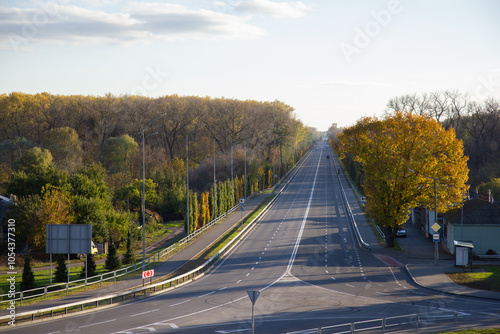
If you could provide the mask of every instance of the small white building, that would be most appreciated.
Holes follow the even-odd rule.
[[[486,200],[478,198],[474,198],[464,203],[463,210],[463,222],[462,219],[462,209],[456,209],[442,215],[443,219],[442,246],[447,249],[450,253],[455,254],[455,240],[472,242],[474,246],[474,253],[481,256],[491,249],[500,253],[500,207],[493,204]]]

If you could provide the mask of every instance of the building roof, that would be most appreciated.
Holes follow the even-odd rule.
[[[464,225],[500,225],[500,207],[479,198],[474,198],[464,203],[463,210],[463,221]],[[450,211],[443,215],[443,218],[448,222],[452,224],[461,223],[462,210],[459,208]]]

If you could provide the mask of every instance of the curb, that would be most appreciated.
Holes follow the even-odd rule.
[[[474,298],[479,299],[496,301],[500,301],[500,298],[481,296],[468,295],[446,291],[441,290],[426,286],[421,284],[414,276],[408,266],[411,264],[407,264],[404,266],[406,271],[407,272],[414,283],[423,288],[433,291],[449,295],[457,296],[461,297]],[[472,289],[478,291],[484,291],[482,290]]]

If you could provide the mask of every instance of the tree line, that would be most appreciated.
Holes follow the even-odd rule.
[[[172,95],[153,98],[134,96],[97,96],[13,93],[0,95],[0,193],[16,196],[18,204],[13,210],[20,224],[25,226],[24,241],[36,249],[42,249],[45,223],[93,223],[93,238],[97,241],[123,242],[130,231],[135,238],[141,238],[133,221],[141,221],[142,171],[144,162],[146,181],[145,201],[148,211],[146,228],[158,227],[162,220],[186,220],[186,168],[189,168],[190,210],[190,232],[200,227],[238,202],[238,198],[269,187],[293,165],[318,138],[315,129],[304,126],[295,116],[292,107],[280,101],[264,102],[249,100]]]

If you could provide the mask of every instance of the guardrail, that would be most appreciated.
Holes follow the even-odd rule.
[[[193,280],[211,268],[219,259],[232,250],[236,243],[244,237],[278,199],[298,171],[297,166],[305,160],[306,154],[274,187],[273,189],[282,184],[282,180],[286,177],[291,176],[278,193],[254,219],[238,233],[238,235],[227,243],[223,248],[204,263],[198,267],[186,273],[161,282],[138,288],[95,298],[87,299],[54,307],[45,308],[31,311],[16,313],[15,318],[16,322],[27,320],[36,320],[49,317],[51,318],[57,315],[64,315],[70,312],[81,311],[90,308],[113,304],[117,302],[122,302],[140,295],[146,295],[151,289],[154,294],[159,290],[170,289]],[[149,263],[156,257],[161,258],[160,253],[168,253],[168,250],[175,246],[187,244],[186,240],[194,240],[196,231],[175,244],[156,254],[148,259]],[[0,325],[8,323],[11,319],[10,315],[0,316]],[[234,211],[240,207],[237,205],[216,219],[219,220],[229,213]],[[247,198],[250,199],[259,192],[255,192]],[[142,271],[142,262],[135,264],[135,267],[139,265]],[[112,278],[116,279],[117,276],[115,271]],[[129,266],[120,270],[126,269],[133,266]]]
[[[437,319],[433,313],[416,313],[405,315],[397,316],[366,320],[329,326],[291,332],[287,332],[286,334],[299,334],[320,333],[341,334],[354,333],[366,331],[377,331],[384,333],[394,331],[409,331],[413,330],[418,331],[423,327],[429,325],[429,319]],[[440,315],[440,319],[453,319],[456,325],[459,315],[457,311],[453,311],[448,314]]]
[[[5,304],[10,305],[11,301],[19,301],[21,307],[24,300],[35,298],[43,296],[45,301],[49,295],[64,292],[67,296],[69,291],[83,288],[86,292],[88,286],[98,284],[102,287],[103,283],[111,280],[115,281],[124,277],[127,279],[129,275],[139,274],[143,270],[142,265],[142,260],[127,267],[90,277],[76,280],[64,283],[58,283],[51,285],[22,291],[18,291],[13,293],[0,295],[0,305]],[[186,247],[191,242],[225,218],[230,214],[238,209],[241,205],[237,204],[227,211],[201,228],[195,231],[189,235],[183,238],[174,244],[158,252],[145,260],[145,266],[147,270],[155,264],[168,258],[178,251]],[[245,201],[251,199],[262,192],[253,192]]]
[[[342,197],[346,210],[348,216],[354,229],[356,238],[360,247],[369,251],[371,251],[371,248],[369,244],[364,241],[360,233],[355,219],[352,213],[352,211],[347,199],[340,175],[341,174],[337,173],[337,177],[340,185]],[[332,151],[332,155],[336,157],[336,156]],[[333,162],[330,163],[333,164]]]

